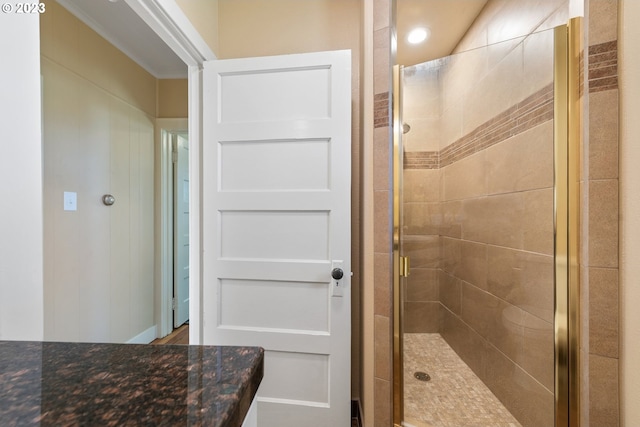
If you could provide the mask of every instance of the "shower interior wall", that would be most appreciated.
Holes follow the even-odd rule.
[[[479,173],[482,158],[489,165],[496,160],[491,154],[516,144],[518,140],[507,141],[461,161],[458,165],[445,165],[440,157],[437,168],[428,169],[424,165],[434,161],[434,153],[443,154],[450,139],[442,138],[444,126],[439,126],[438,99],[416,97],[423,109],[417,117],[404,116],[412,127],[405,149],[421,167],[404,171],[407,232],[413,235],[417,265],[407,285],[406,319],[413,330],[440,331],[478,372],[490,375],[498,374],[482,356],[493,350],[495,358],[504,362],[502,373],[530,369],[506,352],[514,349],[513,334],[504,334],[505,324],[479,324],[479,331],[472,330],[469,321],[483,319],[486,313],[508,308],[514,301],[491,293],[499,277],[514,279],[520,275],[522,284],[547,283],[537,275],[549,270],[541,263],[529,263],[528,269],[491,254],[501,253],[515,255],[517,251],[489,243],[484,254],[483,241],[465,242],[464,216],[456,218],[455,213],[468,214],[463,205],[471,206],[479,200],[449,200],[447,194],[456,183],[455,170],[462,171],[472,189],[490,178]],[[580,363],[581,399],[581,421],[583,425],[620,426],[619,363],[619,345],[620,322],[618,268],[619,217],[618,174],[618,104],[617,37],[619,25],[619,0],[592,0],[585,2],[586,21],[585,60],[585,135],[582,148],[581,253],[580,301],[581,311],[581,356]],[[500,37],[500,32],[515,28],[519,18],[531,22],[543,22],[542,27],[549,28],[566,23],[568,6],[563,2],[543,1],[510,2],[491,0],[456,50],[462,51]],[[523,315],[525,335],[519,338],[522,346],[536,347],[529,339],[538,336],[542,345],[549,346],[549,337],[532,333],[537,328],[529,328],[526,322],[534,321],[541,327],[548,319],[531,311],[529,307],[519,306]],[[547,363],[537,365],[544,370],[529,370],[518,379],[533,378],[548,391],[550,373]],[[489,377],[488,383],[500,397],[508,393],[499,380]],[[519,255],[542,261],[548,258],[548,250],[537,253],[524,250]],[[499,167],[515,166],[521,150],[513,150],[511,161]],[[486,95],[481,111],[491,105],[496,97]],[[544,123],[517,138],[528,138],[527,133],[544,131]],[[464,298],[464,292],[481,296],[479,302]],[[412,96],[418,88],[405,89],[405,98]],[[484,256],[487,261],[486,268],[474,261]],[[514,197],[513,193],[501,196],[504,201]],[[423,81],[422,85],[435,85],[436,81]],[[419,151],[432,151],[430,155],[415,153]],[[498,200],[497,194],[483,198]],[[527,13],[513,13],[520,7]],[[523,222],[507,212],[513,221]],[[463,210],[452,209],[462,204]],[[431,97],[440,92],[429,91]]]
[[[554,350],[553,321],[553,126],[552,118],[553,31],[545,31],[417,66],[405,68],[403,120],[411,125],[411,131],[404,135],[403,216],[403,254],[411,257],[411,274],[405,283],[404,332],[438,332],[524,426],[553,425]],[[566,23],[568,18],[564,2],[543,2],[547,6],[544,26],[533,28],[538,31]],[[497,2],[491,2],[479,20],[499,16]],[[465,46],[474,48],[474,41],[466,40]],[[486,34],[472,29],[468,34]]]

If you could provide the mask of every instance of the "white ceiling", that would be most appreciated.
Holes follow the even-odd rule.
[[[398,45],[397,62],[402,65],[411,65],[446,56],[450,54],[487,2],[487,0],[397,0],[397,17]],[[56,0],[65,8],[107,40],[126,54],[156,78],[187,78],[187,67],[175,54],[138,16],[123,0],[113,2],[108,0]],[[431,33],[431,37],[421,45],[411,45],[406,42],[407,33],[417,26],[427,27]]]
[[[112,2],[108,0],[56,0],[79,19],[123,52],[156,78],[162,79],[187,77],[187,67],[182,61],[148,26],[123,0]]]

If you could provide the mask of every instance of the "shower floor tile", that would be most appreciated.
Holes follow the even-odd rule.
[[[439,334],[407,333],[404,337],[404,406],[406,425],[417,427],[521,427],[519,423],[464,362],[458,356]],[[426,382],[413,378],[416,371],[426,372],[431,376],[431,380]]]

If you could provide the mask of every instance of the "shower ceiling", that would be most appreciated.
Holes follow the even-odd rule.
[[[487,0],[397,0],[397,22],[398,42],[397,63],[405,66],[413,65],[449,55],[464,35],[487,2]],[[418,45],[410,45],[406,40],[409,32],[415,27],[427,27],[432,35],[423,43]]]

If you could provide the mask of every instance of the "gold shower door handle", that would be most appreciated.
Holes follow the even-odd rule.
[[[408,277],[410,273],[410,259],[409,257],[401,256],[400,259],[400,277]]]

